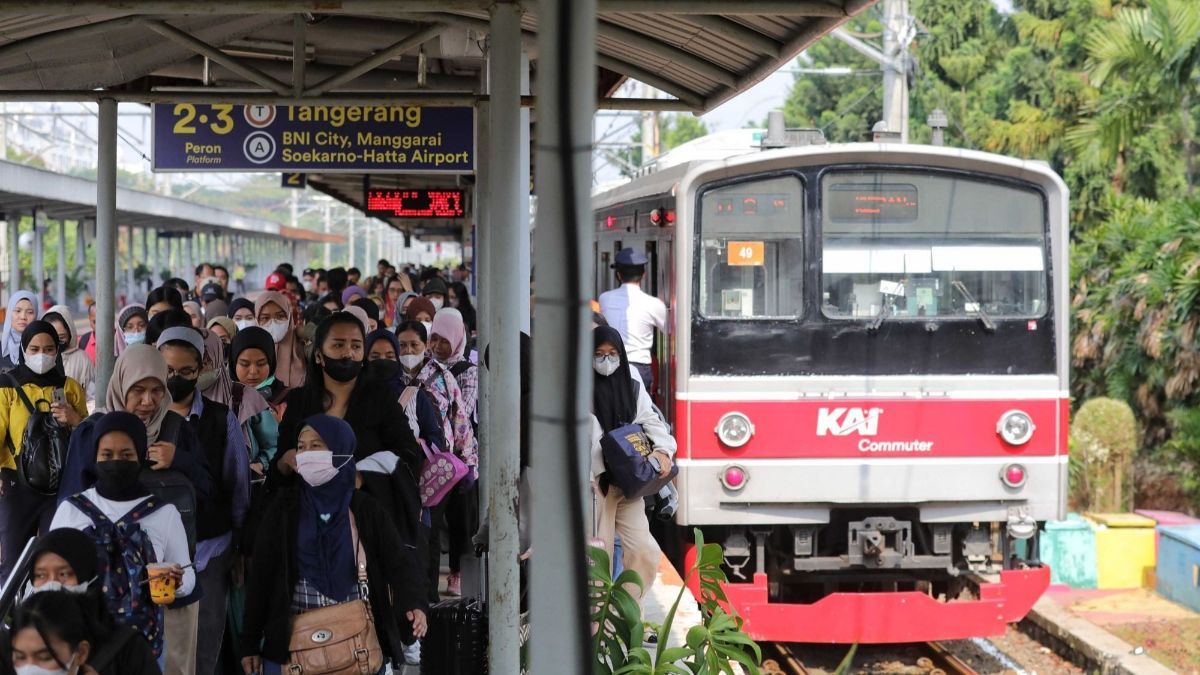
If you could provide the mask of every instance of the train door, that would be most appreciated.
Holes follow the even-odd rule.
[[[645,241],[645,251],[648,261],[648,265],[643,290],[663,301],[668,309],[666,331],[660,334],[656,333],[653,351],[653,361],[654,383],[649,383],[651,396],[666,417],[669,424],[673,419],[674,407],[671,403],[674,393],[671,348],[673,343],[671,310],[673,297],[672,271],[673,267],[672,246],[670,238]]]

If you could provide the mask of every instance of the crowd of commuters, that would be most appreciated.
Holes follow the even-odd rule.
[[[18,673],[194,674],[311,672],[299,627],[320,613],[364,606],[379,646],[379,664],[418,664],[431,603],[462,593],[462,563],[480,537],[477,326],[465,269],[399,269],[382,259],[371,277],[356,269],[305,269],[299,277],[286,262],[266,277],[266,289],[246,296],[231,292],[226,268],[202,263],[191,281],[174,278],[115,313],[115,369],[104,391],[95,391],[95,307],[88,308],[89,330],[77,331],[71,310],[61,304],[40,311],[33,293],[12,293],[0,335],[0,538],[0,580],[19,585],[15,603],[0,609],[7,616],[9,664]],[[604,433],[631,423],[643,425],[664,473],[671,465],[675,444],[643,385],[650,375],[625,344],[647,345],[662,322],[636,319],[626,310],[652,306],[630,288],[628,302],[596,322],[641,326],[633,337],[607,325],[596,327],[593,456]],[[619,535],[626,563],[651,584],[660,554],[641,504],[605,482],[603,460],[592,462],[599,537],[611,548]],[[528,468],[529,337],[522,336],[522,468]],[[456,457],[453,477],[430,471],[438,455]],[[623,284],[631,282],[639,259],[619,257]],[[357,655],[375,671],[374,651],[363,648]],[[440,562],[447,548],[449,571],[443,587]]]

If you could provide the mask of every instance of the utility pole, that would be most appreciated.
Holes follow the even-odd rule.
[[[324,233],[327,235],[331,233],[332,227],[332,222],[331,205],[327,202],[324,207]],[[327,270],[331,267],[330,244],[328,240],[323,244],[324,248],[323,253],[324,266]]]
[[[883,39],[883,51],[878,49],[840,28],[834,30],[831,35],[846,44],[864,56],[881,65],[883,72],[883,120],[889,132],[900,132],[903,144],[908,142],[908,122],[909,96],[907,78],[911,65],[907,49],[915,36],[915,25],[909,13],[909,0],[883,0],[882,4],[884,16]]]
[[[647,111],[642,114],[642,147],[641,168],[648,166],[651,161],[658,156],[660,148],[658,112],[654,111]],[[648,99],[656,97],[656,92],[648,85],[643,85],[643,96]]]

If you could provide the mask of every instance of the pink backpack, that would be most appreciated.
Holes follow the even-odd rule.
[[[423,439],[417,438],[427,458],[427,462],[421,472],[419,483],[419,490],[422,506],[426,508],[431,508],[441,503],[453,488],[469,473],[470,469],[464,461],[452,452],[431,451]],[[400,404],[407,411],[414,404],[418,389],[414,385],[405,389],[400,398]]]

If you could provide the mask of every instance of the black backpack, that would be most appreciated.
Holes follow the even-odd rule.
[[[53,495],[58,492],[67,458],[70,434],[68,430],[55,419],[50,411],[50,403],[40,398],[37,405],[30,401],[19,383],[9,375],[7,380],[28,410],[30,416],[22,435],[21,449],[18,455],[12,444],[10,436],[6,439],[11,450],[16,457],[18,483],[35,492],[45,495]],[[45,409],[40,408],[45,403]]]
[[[182,472],[174,469],[156,470],[145,468],[139,473],[139,482],[155,497],[162,502],[173,505],[179,512],[186,533],[190,555],[194,560],[197,534],[197,500],[194,487],[189,478]],[[169,412],[162,421],[158,438],[176,445],[178,451],[180,431],[185,419],[173,412]]]

